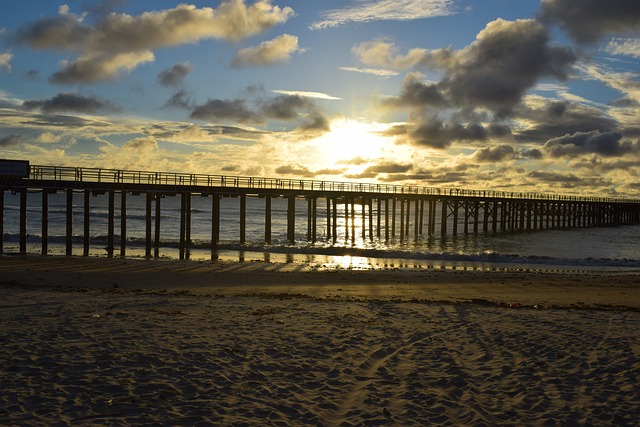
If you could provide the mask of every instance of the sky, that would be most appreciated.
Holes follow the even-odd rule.
[[[258,0],[190,1],[182,3],[159,0],[5,0],[0,17],[0,158],[29,160],[31,164],[412,185],[430,187],[607,197],[640,198],[640,0],[326,0],[320,1]]]

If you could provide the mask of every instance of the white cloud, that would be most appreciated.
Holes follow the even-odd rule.
[[[322,14],[323,19],[312,24],[310,28],[314,30],[344,25],[350,22],[367,22],[385,20],[403,21],[451,15],[455,13],[454,3],[453,0],[379,0],[373,1],[370,0],[366,1],[360,1],[358,5],[341,9],[335,9],[327,11]]]
[[[620,55],[630,56],[640,58],[640,38],[628,39],[623,39],[617,38],[609,42],[605,48],[605,51],[611,54]]]
[[[256,46],[242,49],[238,52],[232,63],[233,67],[254,66],[268,66],[288,61],[293,53],[302,51],[298,46],[298,37],[287,34],[285,34],[269,41],[266,41]]]
[[[340,100],[343,98],[336,97],[326,94],[318,92],[300,91],[276,90],[272,92],[286,95],[306,97],[311,98],[329,100]]]
[[[10,73],[12,69],[11,62],[13,55],[9,53],[4,53],[0,54],[0,69],[2,69]]]
[[[394,71],[382,69],[367,68],[349,67],[340,67],[339,69],[343,71],[361,73],[365,74],[369,74],[381,77],[389,77],[396,76],[400,73]]]

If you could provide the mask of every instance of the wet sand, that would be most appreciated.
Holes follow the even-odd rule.
[[[0,363],[0,424],[8,425],[412,425],[639,425],[640,397],[640,274],[607,272],[470,271],[425,269],[345,270],[322,271],[304,264],[239,263],[23,256],[0,256]]]

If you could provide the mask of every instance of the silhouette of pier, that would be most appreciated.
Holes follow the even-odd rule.
[[[127,202],[132,197],[145,197],[145,253],[147,257],[159,256],[162,200],[172,196],[180,198],[179,255],[181,259],[187,257],[191,242],[191,205],[193,197],[208,197],[211,201],[211,249],[213,257],[219,243],[221,226],[220,203],[222,197],[239,197],[239,244],[246,244],[247,197],[257,197],[264,200],[264,243],[270,245],[272,238],[272,200],[278,198],[287,200],[286,237],[290,244],[296,243],[296,200],[303,199],[307,201],[307,241],[314,243],[318,240],[318,215],[326,216],[326,227],[321,234],[327,243],[336,243],[339,236],[349,241],[360,232],[363,240],[368,239],[409,241],[423,235],[447,235],[491,233],[515,231],[609,226],[640,223],[640,201],[614,198],[583,197],[483,190],[308,180],[176,173],[30,165],[26,162],[24,172],[0,172],[0,253],[3,249],[5,211],[3,194],[8,191],[19,196],[19,251],[25,254],[27,249],[27,197],[41,197],[41,252],[48,253],[48,212],[49,196],[53,193],[66,193],[66,254],[71,256],[73,247],[73,212],[74,196],[83,195],[83,253],[88,256],[90,243],[91,195],[106,195],[108,199],[108,255],[113,256],[116,248],[115,223],[117,210],[120,218],[119,236],[120,256],[125,256],[127,248]],[[322,198],[323,209],[317,208]]]

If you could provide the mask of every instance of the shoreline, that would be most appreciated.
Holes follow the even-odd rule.
[[[568,308],[615,308],[640,310],[640,272],[590,270],[568,271],[526,269],[521,271],[513,269],[500,270],[384,267],[373,270],[340,268],[326,268],[305,263],[286,263],[258,261],[183,261],[168,259],[150,259],[21,255],[1,255],[0,260],[1,283],[45,289],[91,289],[100,290],[176,292],[205,296],[272,295],[295,295],[324,299],[335,298],[361,300],[406,301],[464,303],[475,302],[495,305]]]

